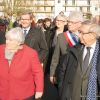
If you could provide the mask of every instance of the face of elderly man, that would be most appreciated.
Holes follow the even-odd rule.
[[[92,25],[82,25],[79,30],[80,34],[79,36],[80,38],[81,43],[87,46],[89,46],[95,42],[96,40],[96,33],[92,32],[89,32],[89,30],[91,26]]]
[[[70,12],[70,13],[68,17],[68,30],[72,32],[72,33],[76,33],[81,25],[81,24],[83,21],[84,20],[82,12],[78,11],[74,11]]]
[[[68,27],[69,31],[76,32],[79,28],[81,25],[81,21],[80,21],[73,17],[74,18],[70,18],[68,21]]]

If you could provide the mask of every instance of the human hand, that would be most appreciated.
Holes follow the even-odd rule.
[[[42,68],[44,66],[42,62],[41,64]]]
[[[50,76],[50,82],[53,84],[57,83],[56,82],[56,77],[52,76]]]
[[[42,97],[43,93],[44,92],[36,92],[35,97],[35,99],[38,99]]]

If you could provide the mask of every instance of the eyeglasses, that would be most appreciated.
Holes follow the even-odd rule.
[[[75,22],[73,21],[67,21],[68,23],[75,24],[79,23],[80,21]]]
[[[65,22],[67,21],[61,20],[56,20],[56,22]]]
[[[84,35],[92,33],[93,32],[83,32],[79,30],[78,32],[82,35]]]

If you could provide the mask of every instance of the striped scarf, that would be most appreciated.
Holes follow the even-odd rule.
[[[67,31],[68,32],[64,32],[64,35],[68,43],[71,47],[76,45],[77,43],[78,45],[79,40],[77,36],[75,36],[75,34],[71,32]]]

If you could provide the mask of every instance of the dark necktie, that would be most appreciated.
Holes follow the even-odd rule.
[[[27,30],[24,30],[24,34],[26,37],[27,31]]]
[[[87,68],[85,67],[88,67],[89,64],[90,52],[91,47],[87,47],[86,50],[87,48],[87,52],[84,59],[83,64],[83,70]]]

